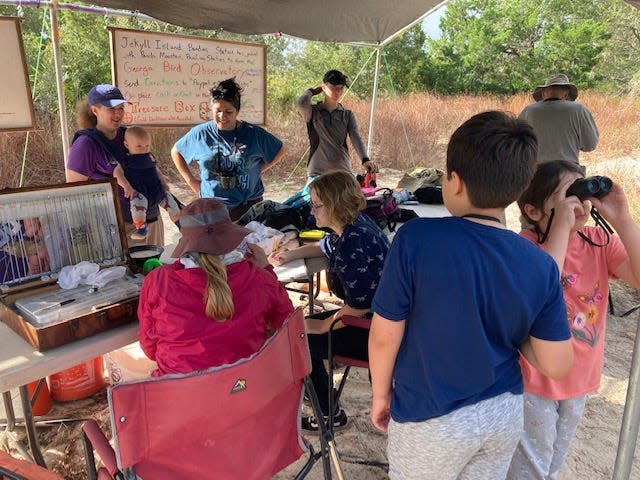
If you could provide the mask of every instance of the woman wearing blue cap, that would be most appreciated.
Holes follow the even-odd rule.
[[[66,168],[66,182],[106,179],[111,178],[116,167],[127,158],[127,150],[124,144],[124,136],[126,128],[122,126],[125,113],[124,106],[127,102],[118,88],[109,84],[100,84],[91,88],[86,99],[78,103],[76,115],[78,125],[80,129],[74,136]],[[124,192],[120,188],[120,199],[122,214],[124,219],[129,247],[140,244],[164,245],[164,228],[157,204],[150,203],[147,209],[147,237],[142,240],[132,240],[131,235],[136,229],[132,222],[129,200],[124,196]]]

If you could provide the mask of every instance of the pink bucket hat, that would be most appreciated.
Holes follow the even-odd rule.
[[[246,228],[231,222],[226,206],[218,200],[209,198],[195,200],[181,210],[179,220],[181,237],[172,255],[175,259],[189,252],[206,253],[218,255],[222,255],[233,251],[251,231]]]

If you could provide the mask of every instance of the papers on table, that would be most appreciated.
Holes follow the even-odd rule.
[[[277,276],[279,281],[284,283],[294,281],[298,279],[307,279],[308,274],[304,259],[300,258],[279,266],[274,267],[274,271]]]

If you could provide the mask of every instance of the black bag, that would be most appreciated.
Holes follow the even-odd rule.
[[[404,223],[410,220],[415,218],[419,218],[419,215],[414,211],[410,209],[402,208],[400,208],[399,217],[398,221],[401,223]]]
[[[429,204],[443,204],[442,187],[434,184],[427,184],[415,190],[413,193],[416,198],[420,203]]]
[[[393,191],[388,188],[382,188],[377,190],[374,196],[365,198],[367,203],[365,209],[361,211],[374,220],[383,231],[386,227],[391,233],[395,230],[397,222],[400,220],[400,210],[396,200],[393,196]]]
[[[303,206],[286,208],[277,210],[267,213],[263,222],[262,222],[265,226],[280,230],[289,225],[293,225],[296,229],[301,230],[306,228],[308,218],[310,214],[310,207],[307,205],[301,205]]]

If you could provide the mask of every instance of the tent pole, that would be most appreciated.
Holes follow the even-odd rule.
[[[50,3],[50,19],[52,35],[52,43],[54,60],[56,83],[58,99],[62,141],[65,172],[67,163],[69,148],[69,138],[64,90],[64,84],[62,74],[62,63],[60,49],[60,33],[57,18],[57,11],[58,1],[55,0]]]
[[[624,411],[620,433],[618,446],[612,480],[626,480],[630,478],[639,428],[640,410],[640,398],[639,394],[640,382],[640,323],[638,323],[635,340]]]
[[[369,128],[367,146],[367,153],[370,157],[371,153],[374,133],[375,123],[375,115],[377,99],[377,94],[381,61],[381,47],[377,47],[376,56],[374,82],[372,94],[372,100],[369,124]]]

